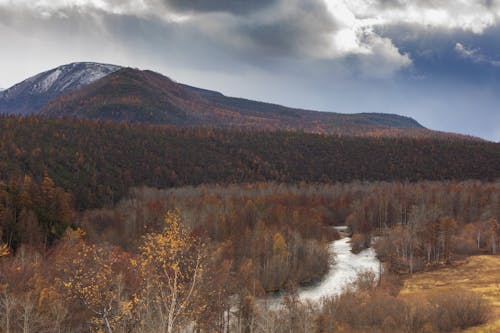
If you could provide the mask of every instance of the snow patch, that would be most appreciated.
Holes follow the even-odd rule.
[[[59,89],[61,91],[63,91],[71,87],[71,88],[76,89],[84,86],[94,82],[119,69],[119,66],[109,65],[94,64],[88,63],[90,64],[85,64],[85,68],[83,70],[75,71],[69,76],[64,79],[61,83]]]
[[[62,69],[55,69],[46,76],[42,80],[35,83],[33,87],[32,92],[40,94],[40,93],[44,93],[48,91],[54,84],[58,79],[62,73]]]

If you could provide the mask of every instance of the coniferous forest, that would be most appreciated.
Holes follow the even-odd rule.
[[[46,173],[59,186],[71,194],[78,210],[112,204],[128,193],[129,188],[145,185],[160,188],[216,183],[224,184],[269,181],[293,183],[303,181],[307,182],[396,181],[441,180],[493,180],[500,177],[500,151],[499,144],[485,141],[450,138],[445,139],[335,136],[279,131],[247,131],[225,129],[181,128],[103,121],[4,116],[0,120],[0,179],[5,182],[14,177],[29,176],[40,182]]]

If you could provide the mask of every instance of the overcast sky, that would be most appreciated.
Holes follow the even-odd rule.
[[[79,61],[94,61],[155,70],[177,81],[222,92],[229,95],[279,103],[289,106],[346,113],[363,112],[386,112],[411,116],[428,128],[474,135],[500,142],[500,0],[132,0],[0,0],[0,88],[6,88],[34,74],[67,63]]]

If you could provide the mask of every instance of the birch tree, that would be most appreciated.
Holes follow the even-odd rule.
[[[132,265],[138,265],[141,278],[141,286],[140,291],[136,296],[138,323],[138,332],[162,332],[171,333],[183,326],[193,324],[198,313],[202,310],[202,306],[196,303],[201,288],[200,283],[203,271],[202,261],[203,257],[203,245],[197,237],[191,235],[182,222],[177,211],[168,211],[165,218],[165,226],[161,233],[152,233],[144,236],[140,248],[140,257],[138,262],[133,260]]]

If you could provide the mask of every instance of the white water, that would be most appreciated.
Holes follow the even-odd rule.
[[[317,301],[324,297],[334,296],[342,293],[345,288],[355,281],[360,272],[373,271],[378,279],[380,272],[380,263],[373,248],[366,249],[357,254],[351,253],[351,245],[349,236],[344,238],[330,243],[329,248],[334,260],[327,274],[321,282],[313,286],[300,288],[298,292],[300,300],[306,300]]]

